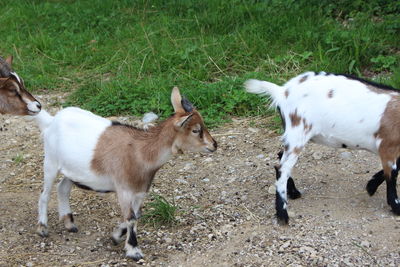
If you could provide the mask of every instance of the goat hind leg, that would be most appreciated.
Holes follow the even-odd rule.
[[[52,188],[55,178],[57,177],[58,171],[57,165],[46,157],[45,156],[44,165],[44,179],[43,190],[40,196],[38,206],[38,211],[39,215],[37,232],[40,236],[44,237],[48,237],[48,214],[47,216],[48,204]]]
[[[70,194],[73,183],[72,182],[69,178],[65,177],[59,182],[59,183],[57,187],[58,201],[58,208],[60,220],[62,220],[63,221],[66,228],[69,232],[78,232],[78,229],[74,223],[74,219],[70,208],[69,201]]]
[[[367,191],[370,196],[374,195],[378,188],[384,181],[385,180],[384,175],[384,171],[382,170],[373,175],[373,176],[368,182],[366,188]]]
[[[287,193],[290,199],[296,199],[301,197],[301,193],[296,187],[294,181],[294,180],[291,176],[288,178],[287,185]],[[279,167],[275,166],[276,175],[276,179],[278,180],[280,176],[280,174]],[[283,155],[283,151],[278,152],[278,156],[279,160],[281,160]]]
[[[290,177],[290,172],[293,167],[297,161],[298,157],[298,153],[293,151],[289,151],[287,157],[283,157],[283,159],[281,162],[281,167],[277,173],[279,176],[276,183],[276,212],[277,218],[279,223],[284,224],[288,224],[289,217],[287,211],[287,184]]]
[[[398,169],[396,168],[391,171],[391,173],[390,177],[385,176],[387,187],[387,203],[391,206],[392,210],[396,215],[400,215],[400,199],[398,198],[396,186],[396,182],[398,174]]]
[[[368,182],[366,188],[367,191],[370,196],[374,195],[380,185],[385,181],[384,172],[385,171],[381,170],[373,175],[373,176]],[[399,171],[400,165],[400,157],[396,160],[397,172]]]

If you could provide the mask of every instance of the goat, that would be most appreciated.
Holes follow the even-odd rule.
[[[396,180],[400,166],[400,91],[391,87],[348,75],[340,75],[322,72],[318,73],[307,72],[293,78],[282,86],[265,81],[249,80],[245,83],[245,87],[248,92],[262,95],[270,95],[272,99],[272,106],[277,107],[283,121],[284,131],[282,138],[284,146],[284,150],[280,157],[280,164],[276,168],[277,181],[276,186],[276,207],[278,222],[287,224],[289,219],[287,211],[287,192],[291,198],[300,197],[300,193],[296,188],[290,174],[292,169],[296,163],[300,153],[309,140],[321,144],[336,148],[363,149],[379,155],[383,169],[375,174],[367,184],[367,192],[372,196],[382,182],[386,179],[387,191],[387,201],[396,215],[400,215],[400,200],[397,195],[396,186]]]
[[[114,243],[119,243],[123,235],[127,233],[125,245],[126,256],[135,260],[141,259],[143,255],[138,245],[136,235],[138,221],[142,204],[157,171],[172,155],[182,151],[203,152],[214,152],[217,148],[217,144],[207,130],[200,114],[187,99],[181,97],[179,90],[176,86],[172,91],[171,100],[175,114],[157,125],[145,130],[111,121],[84,110],[72,107],[66,108],[60,111],[53,117],[43,110],[35,118],[43,134],[45,155],[44,164],[44,187],[39,200],[39,224],[37,233],[44,237],[48,235],[47,224],[47,210],[51,189],[56,176],[60,172],[65,176],[57,186],[59,215],[68,231],[77,232],[69,204],[69,198],[72,185],[100,192],[116,192],[124,221],[119,226],[112,236]]]
[[[13,58],[12,55],[5,60],[0,57],[0,114],[25,115],[34,115],[38,114],[41,108],[41,104],[26,90],[23,80],[16,73],[12,71],[11,67]]]

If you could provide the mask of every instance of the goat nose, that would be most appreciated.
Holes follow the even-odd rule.
[[[214,139],[213,142],[214,140],[213,145],[216,150],[217,148],[217,143]]]

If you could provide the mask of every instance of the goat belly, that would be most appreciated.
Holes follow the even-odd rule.
[[[362,138],[357,139],[353,138],[337,138],[333,136],[326,136],[319,134],[321,135],[316,135],[310,140],[315,143],[324,145],[335,148],[339,148],[360,149],[367,150],[372,152],[375,153],[377,152],[376,140],[373,136]]]
[[[65,176],[69,178],[76,186],[83,189],[96,191],[99,192],[114,192],[115,190],[114,184],[111,179],[110,177],[104,176],[95,175],[92,173],[79,173],[62,169],[61,172]]]

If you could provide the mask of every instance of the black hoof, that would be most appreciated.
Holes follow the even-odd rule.
[[[277,220],[278,224],[283,225],[288,225],[289,219],[289,218],[288,214],[286,210],[280,210],[282,211],[277,211],[276,216],[277,214]]]
[[[382,170],[373,175],[375,176],[373,176],[368,182],[366,188],[367,191],[370,196],[374,195],[378,188],[383,182],[384,181],[383,170]]]
[[[296,199],[301,197],[301,193],[299,192],[295,186],[294,181],[292,178],[293,177],[289,177],[287,184],[287,193],[290,199]]]
[[[372,178],[374,179],[369,180],[367,184],[366,189],[369,195],[372,196],[374,195],[377,190],[377,189],[380,184],[377,183],[376,179]]]
[[[68,229],[67,228],[68,232],[77,233],[78,232],[78,228],[74,226],[74,227]]]
[[[398,205],[397,203],[394,203],[390,205],[392,209],[392,212],[397,215],[400,215],[400,202],[399,200],[396,201],[399,201]]]
[[[289,192],[288,193],[289,198],[292,199],[296,199],[301,197],[301,193],[296,189],[295,191]]]
[[[141,251],[139,251],[128,255],[127,253],[126,257],[131,259],[135,261],[139,261],[139,260],[143,259],[143,253],[142,255]]]
[[[286,208],[283,208],[287,206],[286,205],[285,201],[281,198],[279,193],[277,191],[276,194],[276,214],[278,221],[278,223],[282,225],[287,224],[288,224],[289,218],[288,213]]]
[[[118,240],[113,237],[110,238],[114,246],[115,244],[115,246],[121,243],[121,240]]]

